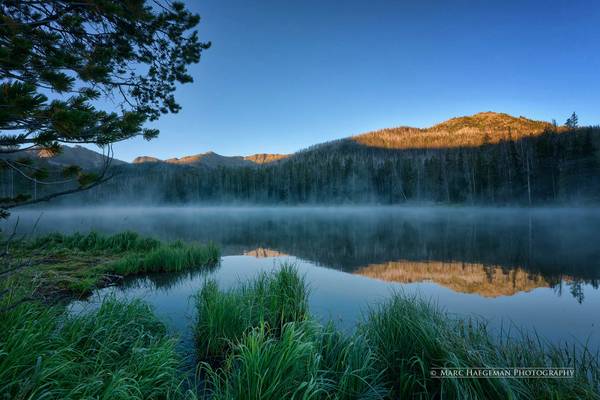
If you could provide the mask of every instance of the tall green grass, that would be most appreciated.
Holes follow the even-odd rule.
[[[164,326],[157,320],[148,306],[138,301],[126,303],[111,299],[105,300],[96,312],[79,316],[69,315],[62,306],[49,307],[33,301],[19,306],[21,298],[31,297],[39,292],[45,298],[59,297],[61,292],[87,293],[95,287],[105,284],[105,277],[151,272],[182,271],[217,264],[220,257],[218,248],[211,244],[202,246],[179,242],[165,243],[129,232],[109,236],[93,232],[85,235],[79,234],[68,235],[52,234],[31,240],[15,243],[14,253],[32,261],[30,266],[9,277],[3,284],[11,289],[1,298],[0,325],[0,398],[21,399],[169,399],[194,398],[195,394],[183,389],[184,381],[181,364],[175,349],[175,340],[166,335]]]
[[[529,336],[494,338],[480,321],[455,319],[450,317],[433,304],[417,297],[397,294],[386,303],[372,309],[359,329],[359,333],[365,336],[376,355],[379,370],[384,371],[385,384],[392,389],[392,398],[458,399],[599,399],[600,385],[598,355],[593,355],[586,349],[562,348],[543,343],[537,338]],[[483,379],[467,379],[455,378],[435,379],[430,376],[430,369],[435,367],[459,368],[476,367],[503,368],[522,367],[573,367],[576,371],[575,379],[515,379],[505,378]]]
[[[15,243],[15,254],[24,259],[32,259],[31,268],[26,269],[21,283],[24,287],[33,277],[40,282],[40,287],[50,294],[69,292],[70,294],[85,295],[95,288],[112,282],[115,274],[122,276],[153,272],[180,272],[201,267],[211,267],[218,264],[220,257],[219,248],[210,243],[205,245],[190,244],[179,241],[165,243],[151,238],[143,237],[133,232],[124,232],[112,235],[106,235],[95,232],[85,234],[76,233],[69,235],[55,233],[39,237],[32,240]]]
[[[215,399],[352,399],[382,399],[386,389],[379,382],[381,373],[376,370],[374,356],[362,338],[358,336],[349,338],[339,333],[330,325],[324,327],[312,320],[308,313],[308,289],[303,277],[291,265],[284,265],[277,272],[260,274],[254,279],[228,291],[220,291],[215,282],[208,281],[197,295],[198,320],[196,326],[196,334],[199,356],[205,362],[201,367],[207,378],[210,398]]]
[[[354,334],[342,334],[331,323],[323,326],[309,315],[309,291],[305,280],[292,265],[284,265],[276,271],[262,274],[229,290],[220,290],[216,282],[207,280],[195,298],[198,313],[195,330],[200,375],[205,381],[205,397],[212,400],[237,399],[317,399],[338,400],[367,399],[600,399],[600,358],[584,348],[559,347],[543,343],[538,337],[530,336],[496,338],[477,319],[454,319],[435,305],[420,298],[397,293],[388,301],[370,309]],[[63,308],[27,303],[0,314],[0,396],[12,399],[168,399],[193,398],[197,395],[187,390],[175,344],[147,305],[139,301],[125,302],[107,298],[96,312],[78,316],[66,314]],[[52,239],[56,248],[106,252],[116,248],[139,249],[122,251],[122,260],[112,260],[107,269],[124,274],[155,271],[179,270],[211,260],[218,261],[218,249],[209,247],[191,247],[181,243],[157,244],[146,248],[144,242],[124,234],[118,238],[87,236]],[[430,369],[440,367],[573,367],[577,371],[574,379],[432,379]]]
[[[87,234],[83,234],[79,232],[68,235],[60,233],[53,233],[35,238],[30,242],[28,247],[32,248],[59,249],[64,249],[84,251],[110,251],[119,253],[129,251],[148,251],[156,248],[161,245],[161,241],[151,238],[141,236],[134,232],[126,231],[112,235],[106,235],[93,231]]]
[[[169,244],[162,244],[143,253],[128,254],[111,264],[107,267],[111,272],[124,275],[153,272],[180,272],[188,269],[192,267],[213,265],[218,263],[220,258],[220,251],[215,245],[209,244],[204,246],[190,245],[183,244],[182,242],[176,242]]]
[[[166,335],[164,326],[155,318],[150,307],[139,301],[125,303],[109,299],[104,301],[97,311],[86,315],[65,315],[62,309],[55,307],[49,308],[34,304],[29,304],[0,315],[3,329],[0,333],[0,392],[5,398],[22,399],[176,399],[195,396],[184,389],[184,382],[180,372],[180,360],[175,350],[175,340]]]
[[[333,324],[330,323],[318,330],[315,339],[318,346],[319,361],[319,372],[327,390],[327,398],[341,400],[364,399],[383,399],[389,390],[383,385],[382,376],[382,371],[378,369],[377,361],[374,353],[363,336],[358,334],[348,336],[336,330]]]
[[[273,274],[261,274],[257,278],[228,291],[220,291],[215,282],[207,282],[197,296],[198,318],[196,329],[197,344],[211,399],[272,399],[287,398],[312,399],[505,399],[598,399],[600,391],[600,371],[597,354],[592,354],[584,348],[559,347],[544,343],[539,338],[525,335],[499,338],[487,331],[486,325],[477,319],[454,319],[435,305],[420,298],[397,293],[387,302],[371,309],[353,335],[342,334],[330,324],[323,327],[308,316],[306,284],[294,268],[286,266]],[[431,368],[453,368],[574,367],[577,375],[572,379],[515,379],[507,378],[467,379],[455,378],[435,379],[430,376]]]
[[[232,342],[241,338],[243,334],[252,329],[264,325],[267,330],[274,335],[278,334],[286,323],[303,321],[308,318],[308,290],[304,280],[291,265],[283,265],[276,274],[261,273],[254,279],[228,291],[220,291],[215,281],[207,281],[196,297],[196,306],[198,313],[198,319],[196,325],[196,338],[200,356],[204,358],[222,358]]]
[[[272,336],[269,329],[264,325],[245,334],[238,340],[234,342],[222,368],[216,371],[209,368],[207,374],[212,390],[210,397],[215,400],[224,399],[268,400],[291,399],[316,399],[325,392],[319,372],[319,355],[315,344],[305,329],[295,323],[289,323],[283,327],[278,338]]]

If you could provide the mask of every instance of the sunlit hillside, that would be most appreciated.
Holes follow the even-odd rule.
[[[255,154],[243,157],[246,160],[251,161],[257,164],[266,164],[284,159],[290,156],[286,154],[278,154],[258,153],[260,154]]]
[[[289,155],[259,153],[251,156],[225,156],[210,152],[164,160],[146,156],[136,158],[132,164],[113,164],[120,177],[84,194],[86,203],[104,201],[118,202],[187,203],[213,202],[274,203],[298,204],[303,203],[343,203],[396,204],[400,203],[493,204],[564,204],[568,202],[597,204],[600,198],[600,129],[596,127],[558,127],[553,124],[499,113],[485,112],[470,116],[454,118],[427,129],[407,128],[393,128],[320,144]],[[0,196],[19,190],[35,198],[46,193],[42,185],[35,186],[18,175],[0,182]],[[83,154],[83,148],[65,148],[64,155],[77,149]],[[54,175],[59,181],[61,170],[56,170]],[[100,159],[101,155],[85,150]],[[59,156],[44,161],[50,163]]]
[[[548,130],[556,129],[552,124],[542,121],[537,121],[521,117],[517,118],[503,113],[483,112],[470,116],[453,118],[429,128],[422,129],[409,127],[388,128],[351,137],[350,139],[367,146],[394,149],[440,148],[461,147],[475,147],[487,143],[495,144],[503,140],[514,140],[528,136],[536,136]]]
[[[281,154],[271,154],[263,153],[246,156],[224,156],[210,151],[208,152],[189,156],[185,156],[178,158],[172,158],[164,160],[149,156],[141,156],[137,157],[133,160],[133,164],[137,164],[159,162],[170,164],[195,166],[199,166],[212,168],[223,167],[244,167],[260,165],[272,163],[284,159],[289,155]]]

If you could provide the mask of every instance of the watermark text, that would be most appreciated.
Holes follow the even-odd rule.
[[[452,378],[531,378],[573,378],[575,374],[574,368],[539,368],[535,367],[529,368],[514,367],[506,368],[432,368],[430,371],[431,378],[439,379]]]

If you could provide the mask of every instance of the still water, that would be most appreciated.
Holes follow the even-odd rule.
[[[88,301],[74,303],[71,308],[76,311],[92,307],[104,296],[111,294],[124,298],[142,298],[151,304],[162,319],[182,337],[181,346],[191,346],[194,311],[192,298],[207,278],[216,280],[224,289],[260,271],[271,270],[284,262],[294,263],[306,277],[311,289],[311,312],[323,320],[332,320],[342,329],[351,331],[367,308],[383,301],[394,291],[416,292],[437,303],[452,315],[484,317],[495,331],[532,330],[552,342],[587,343],[594,348],[600,348],[600,209],[536,209],[361,207],[319,208],[94,208],[33,210],[17,212],[22,233],[32,229],[37,219],[36,234],[54,231],[69,232],[95,230],[110,233],[129,230],[166,240],[180,239],[191,242],[214,242],[221,247],[223,256],[220,265],[211,270],[179,274],[151,275],[128,280],[119,286],[98,290]]]

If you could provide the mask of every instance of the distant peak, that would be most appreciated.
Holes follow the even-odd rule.
[[[482,111],[484,112],[479,112],[475,114],[473,114],[473,117],[482,116],[503,116],[515,118],[508,114],[499,112],[489,111]]]
[[[456,132],[468,130],[474,132],[478,131],[496,135],[501,133],[505,135],[508,132],[520,136],[524,134],[535,134],[540,133],[552,126],[549,122],[532,120],[522,116],[516,117],[508,114],[488,111],[489,112],[482,112],[469,116],[455,117],[427,129],[427,131],[444,131],[452,134]]]
[[[404,127],[389,128],[354,136],[351,140],[370,147],[401,149],[465,147],[473,147],[480,146],[486,143],[497,143],[503,140],[512,139],[517,139],[524,136],[538,135],[552,128],[550,123],[543,121],[538,121],[522,117],[515,117],[505,113],[487,111],[468,116],[455,117],[425,129]]]
[[[529,123],[539,125],[551,125],[547,122],[530,119],[523,116],[516,117],[506,113],[487,111],[485,112],[481,112],[468,116],[455,117],[435,125],[428,129],[434,129],[438,127],[450,126],[458,124],[462,124],[466,126],[470,125],[474,125],[482,123],[497,124],[504,124],[511,123],[518,124]],[[494,125],[489,127],[494,128]]]
[[[193,155],[185,156],[178,158],[173,158],[165,160],[168,163],[172,163],[187,164],[196,163],[204,159],[211,158],[220,158],[224,157],[212,151],[201,153]]]
[[[254,155],[245,156],[244,159],[253,162],[257,164],[266,164],[281,160],[290,156],[286,154],[275,154],[263,153],[253,154]]]
[[[138,156],[131,162],[135,164],[136,164],[152,162],[161,162],[161,160],[157,158],[149,156]]]

